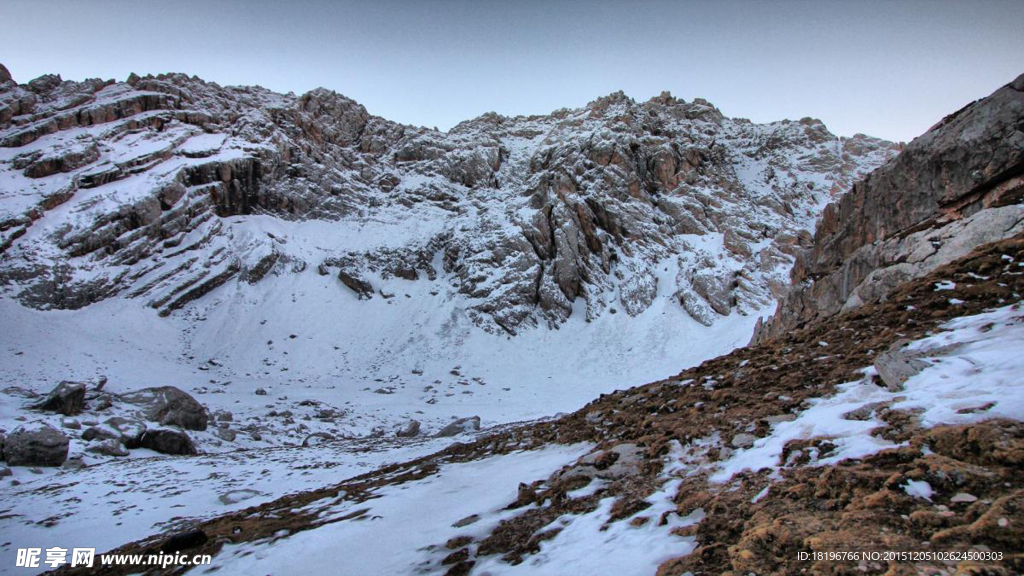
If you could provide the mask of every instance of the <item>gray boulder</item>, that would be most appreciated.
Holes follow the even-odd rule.
[[[18,465],[31,466],[60,466],[67,459],[69,447],[69,438],[57,429],[42,421],[34,421],[18,427],[6,439],[4,445],[4,454],[8,464],[14,466]]]
[[[95,426],[91,426],[83,431],[82,435],[82,439],[86,441],[113,439],[120,439],[120,435],[115,431],[105,427]]]
[[[60,413],[69,416],[79,414],[84,407],[85,395],[88,386],[83,382],[61,381],[49,394],[44,400],[32,406],[35,409]]]
[[[201,431],[206,430],[208,421],[207,412],[205,408],[189,394],[173,386],[163,386],[142,389],[122,396],[122,401],[143,407],[147,419],[164,425],[180,427],[184,429]]]
[[[478,431],[480,428],[480,416],[473,416],[456,420],[448,424],[437,433],[435,437],[449,437],[468,432]]]
[[[111,438],[90,443],[85,449],[86,452],[109,456],[119,457],[128,456],[129,452],[119,440]]]
[[[890,392],[897,392],[903,390],[903,384],[912,376],[918,373],[930,364],[919,358],[920,354],[907,351],[903,348],[909,341],[901,339],[894,343],[890,348],[876,356],[873,365]]]
[[[178,430],[168,429],[160,428],[162,429],[150,429],[145,431],[140,438],[140,447],[150,449],[160,453],[172,455],[194,455],[198,453],[197,449],[189,436],[183,432]]]
[[[419,434],[421,426],[420,422],[416,420],[410,420],[401,426],[399,428],[395,433],[397,437],[414,437]]]

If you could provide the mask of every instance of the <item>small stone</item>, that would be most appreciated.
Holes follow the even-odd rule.
[[[756,438],[753,434],[741,433],[733,437],[731,441],[731,445],[736,448],[744,448],[752,446]]]
[[[472,524],[476,522],[480,519],[479,515],[474,514],[464,518],[452,524],[452,527],[459,528]]]
[[[1003,517],[1004,518],[1000,518],[997,522],[998,526],[1002,528],[1007,528],[1009,525],[1009,521],[1007,518]]]
[[[264,396],[268,394],[266,390],[263,388],[260,388],[256,389],[255,394],[260,396]]]
[[[950,502],[955,503],[968,503],[975,502],[978,498],[968,493],[961,492],[954,495],[950,500]]]

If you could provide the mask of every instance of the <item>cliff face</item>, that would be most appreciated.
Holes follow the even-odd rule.
[[[892,288],[967,254],[976,246],[1006,238],[1024,230],[1024,90],[1024,74],[986,98],[973,103],[946,118],[904,148],[899,155],[854,185],[852,191],[825,208],[810,250],[801,252],[791,273],[792,291],[783,299],[775,316],[757,330],[754,342],[774,338],[799,325],[885,297]]]
[[[365,300],[401,291],[401,282],[442,279],[448,298],[485,329],[513,334],[532,325],[557,326],[575,312],[592,319],[607,313],[641,314],[659,293],[676,300],[699,323],[710,325],[723,315],[758,311],[784,293],[795,247],[806,244],[819,208],[897,152],[894,144],[869,137],[837,138],[813,118],[760,125],[729,118],[701,98],[688,103],[665,94],[640,104],[619,93],[595,100],[585,108],[529,117],[482,116],[444,132],[390,123],[346,97],[321,88],[300,96],[277,94],[259,87],[224,87],[179,73],[126,80],[70,82],[50,74],[20,86],[5,74],[0,83],[0,279],[7,295],[37,308],[79,308],[112,296],[133,297],[167,314],[230,282],[252,283],[309,270],[336,277],[335,287]],[[267,218],[288,224],[287,233],[253,234],[248,227]]]

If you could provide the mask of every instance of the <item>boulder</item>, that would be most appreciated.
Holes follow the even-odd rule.
[[[419,434],[421,426],[420,422],[416,420],[410,420],[396,430],[396,437],[414,437]]]
[[[136,448],[140,446],[141,437],[147,428],[146,424],[140,420],[121,417],[112,417],[103,422],[104,424],[118,433],[120,441],[128,448]]]
[[[754,435],[746,433],[741,433],[734,436],[731,441],[731,445],[736,448],[747,448],[753,445],[756,439]]]
[[[86,441],[112,439],[120,439],[120,435],[116,432],[105,427],[93,426],[84,430],[82,434],[82,439]]]
[[[122,401],[143,407],[145,416],[149,420],[168,426],[177,426],[184,429],[201,431],[206,430],[208,421],[206,409],[189,394],[173,386],[163,386],[142,389],[122,396]]]
[[[60,466],[67,459],[69,447],[69,438],[57,429],[42,421],[35,421],[21,425],[17,428],[4,440],[4,455],[8,464],[14,466],[18,465],[31,466]]]
[[[61,418],[61,427],[74,430],[79,430],[82,428],[82,424],[78,420],[71,418]]]
[[[873,364],[879,376],[886,385],[889,391],[896,392],[903,390],[903,384],[912,376],[918,373],[930,364],[920,359],[919,355],[905,350],[906,340],[901,339],[896,342],[888,349],[877,355]]]
[[[32,406],[35,409],[54,412],[70,416],[80,413],[84,407],[85,396],[87,385],[81,382],[61,381],[48,395],[44,400]]]
[[[140,438],[140,447],[150,449],[160,453],[172,455],[194,455],[198,453],[190,437],[182,431],[163,428],[158,429],[150,429],[145,431]]]
[[[5,466],[0,466],[0,478],[11,476],[13,475],[13,473],[10,468],[9,468]]]
[[[458,419],[450,423],[440,430],[435,436],[438,437],[449,437],[468,432],[478,431],[480,428],[480,416],[474,416],[472,417]]]
[[[110,438],[92,442],[84,449],[87,452],[109,456],[119,457],[128,456],[129,452],[118,439]]]

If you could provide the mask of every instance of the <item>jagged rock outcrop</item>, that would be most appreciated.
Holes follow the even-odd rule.
[[[978,246],[1012,236],[1024,229],[1024,74],[990,95],[950,115],[905,147],[901,154],[866,177],[837,202],[827,206],[815,233],[813,246],[799,257],[791,275],[793,289],[784,299],[774,317],[758,328],[753,341],[769,340],[813,319],[828,316],[884,297],[898,285],[963,256]]]
[[[760,125],[726,117],[706,100],[683,101],[667,94],[639,103],[617,92],[580,108],[539,116],[511,118],[489,113],[443,132],[400,125],[368,114],[362,105],[323,88],[299,96],[277,94],[258,87],[224,87],[179,73],[112,81],[69,82],[49,75],[24,84],[0,78],[0,284],[9,296],[37,308],[79,308],[115,295],[139,298],[166,316],[231,283],[252,283],[313,268],[363,300],[391,293],[381,287],[391,280],[440,282],[480,327],[511,334],[534,324],[557,326],[579,308],[590,320],[615,307],[632,316],[642,314],[659,294],[673,298],[699,322],[711,325],[719,315],[758,311],[787,290],[786,272],[824,202],[844,192],[852,182],[896,153],[896,145],[862,135],[839,139],[813,118]],[[285,234],[256,232],[254,215],[288,223]],[[314,255],[288,244],[293,237],[318,246]]]

